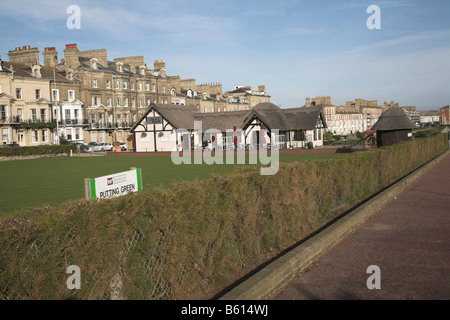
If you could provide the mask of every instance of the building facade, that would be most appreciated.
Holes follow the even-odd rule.
[[[450,105],[442,108],[440,108],[440,124],[443,125],[450,125]]]

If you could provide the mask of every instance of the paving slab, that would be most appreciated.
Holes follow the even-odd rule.
[[[410,299],[431,300],[450,300],[450,156],[448,152],[446,156],[397,196],[378,212],[361,225],[343,240],[309,266],[269,299],[276,300],[330,300],[371,299],[406,300]],[[370,265],[379,267],[379,279],[380,289],[368,289],[367,282],[370,276],[372,284],[374,273],[367,270]]]

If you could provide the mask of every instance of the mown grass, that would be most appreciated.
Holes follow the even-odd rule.
[[[128,170],[132,167],[142,168],[144,186],[144,190],[154,187],[168,188],[178,181],[203,179],[214,174],[227,174],[233,172],[234,168],[243,165],[232,164],[220,165],[216,164],[210,165],[205,164],[199,165],[176,165],[171,161],[171,157],[167,155],[147,156],[131,156],[121,156],[49,158],[41,159],[0,162],[0,216],[6,216],[18,209],[46,205],[54,205],[70,200],[84,199],[84,179],[98,177]],[[344,154],[280,154],[280,162],[288,162],[317,159],[330,159],[340,157]],[[250,163],[246,158],[246,164]]]

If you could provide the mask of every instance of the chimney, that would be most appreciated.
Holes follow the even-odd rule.
[[[68,68],[75,68],[79,66],[80,66],[79,57],[80,50],[77,48],[77,44],[66,44],[66,48],[64,51],[64,55],[65,67]]]
[[[37,47],[33,48],[31,48],[28,44],[27,46],[23,46],[22,49],[20,47],[16,47],[15,50],[12,50],[8,52],[8,54],[10,62],[14,63],[18,63],[25,64],[31,67],[35,65],[41,64],[39,62],[39,51]]]
[[[309,97],[308,97],[306,98],[305,99],[305,107],[310,107],[311,105],[311,101]]]
[[[259,85],[258,88],[258,92],[265,92],[265,85]]]
[[[47,47],[45,48],[44,49],[43,55],[44,59],[44,66],[51,67],[55,67],[58,63],[58,53],[55,48],[56,47]]]
[[[165,61],[163,60],[155,60],[154,63],[154,70],[156,71],[165,70]]]

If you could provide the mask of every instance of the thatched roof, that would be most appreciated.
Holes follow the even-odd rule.
[[[415,127],[415,123],[411,121],[407,115],[401,108],[397,107],[392,107],[387,110],[380,116],[378,120],[372,128],[372,130],[377,131],[383,131],[402,130],[411,129]]]
[[[202,121],[202,130],[204,131],[210,129],[217,129],[225,133],[227,129],[232,130],[235,124],[238,129],[241,129],[245,123],[246,117],[247,119],[248,110],[244,111],[231,111],[220,113],[195,113],[194,117],[196,121]]]
[[[145,119],[153,109],[156,111],[176,128],[190,130],[194,130],[194,121],[202,121],[202,130],[213,129],[217,129],[224,133],[227,130],[232,130],[235,125],[239,129],[245,129],[250,123],[253,118],[259,119],[269,130],[276,129],[281,131],[300,130],[311,130],[315,128],[319,120],[323,121],[326,126],[321,108],[305,108],[283,109],[271,103],[260,103],[250,110],[240,111],[232,111],[217,113],[203,113],[197,112],[195,107],[182,105],[164,104],[151,104],[147,111],[135,125],[131,129],[132,133],[139,123]]]

